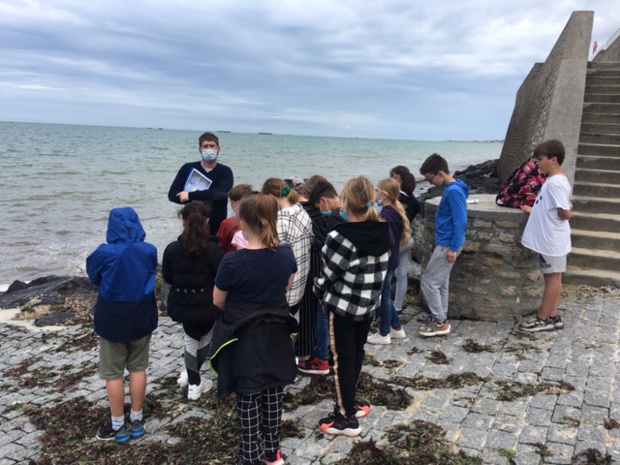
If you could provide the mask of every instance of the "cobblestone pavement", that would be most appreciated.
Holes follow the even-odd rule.
[[[611,420],[620,421],[620,350],[618,346],[620,330],[619,296],[615,293],[596,292],[561,303],[565,329],[552,332],[539,333],[532,337],[516,331],[513,323],[492,323],[452,320],[452,334],[444,338],[424,339],[415,334],[419,324],[415,309],[409,309],[404,319],[408,337],[386,346],[367,346],[367,352],[374,361],[363,368],[376,379],[389,380],[393,376],[445,378],[449,374],[472,372],[487,379],[483,384],[457,389],[407,390],[414,398],[413,404],[405,410],[397,411],[376,405],[371,414],[360,421],[364,433],[356,439],[315,435],[317,420],[331,411],[331,403],[326,400],[314,406],[303,406],[285,414],[285,419],[294,419],[304,433],[304,439],[283,439],[282,450],[289,465],[336,463],[347,455],[355,441],[373,439],[380,445],[386,441],[384,433],[389,426],[419,419],[433,422],[446,430],[446,438],[455,448],[493,464],[568,464],[580,452],[592,447],[612,457],[612,463],[620,463],[620,428]],[[2,377],[0,404],[0,465],[28,463],[41,457],[41,445],[37,439],[43,432],[36,429],[24,411],[24,405],[33,404],[46,408],[69,399],[81,397],[107,407],[105,386],[96,373],[97,351],[92,349],[92,336],[83,328],[71,327],[56,333],[37,332],[7,324],[0,324],[0,373]],[[162,379],[177,376],[182,364],[182,339],[180,327],[163,317],[159,329],[153,334],[147,398],[156,392]],[[166,419],[147,417],[145,438],[137,441],[158,441],[172,443],[176,440],[164,431],[165,426],[194,416],[205,417],[210,413],[189,402],[179,389],[179,404]],[[501,380],[530,384],[567,382],[574,386],[575,390],[552,394],[527,396],[511,401],[498,400]],[[38,370],[53,377],[53,370],[64,373],[63,379],[74,379],[72,390],[52,385],[29,385],[23,381]],[[496,351],[470,352],[463,347],[469,339],[494,347]],[[432,351],[442,351],[447,357],[449,364],[434,364],[429,358]],[[299,377],[290,392],[302,389],[308,382],[308,378]],[[547,447],[551,455],[540,457],[539,442]],[[91,346],[86,350],[78,347],[90,336]],[[516,458],[506,458],[506,451],[514,451]],[[215,378],[206,369],[206,377]]]

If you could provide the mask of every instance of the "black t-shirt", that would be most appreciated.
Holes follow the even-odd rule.
[[[218,289],[228,292],[227,301],[260,302],[268,302],[275,301],[285,298],[287,286],[291,275],[297,271],[296,261],[292,249],[289,245],[281,245],[274,251],[263,249],[256,250],[244,249],[225,255],[221,263],[216,277],[215,284]]]

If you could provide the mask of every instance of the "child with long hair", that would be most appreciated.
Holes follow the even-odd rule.
[[[319,421],[319,427],[324,433],[334,435],[358,436],[361,432],[358,419],[369,414],[371,409],[369,403],[356,399],[356,387],[359,377],[365,352],[364,347],[372,320],[379,305],[382,286],[387,271],[390,246],[389,225],[381,220],[373,205],[375,196],[374,187],[368,178],[362,176],[348,180],[341,193],[343,216],[348,222],[339,224],[327,235],[322,252],[325,265],[320,276],[315,279],[315,293],[329,316],[330,330],[330,342],[333,355],[337,400],[333,413]]]
[[[416,186],[415,178],[407,167],[400,165],[390,169],[390,177],[396,180],[400,187],[400,194],[398,198],[406,213],[410,225],[420,210],[420,205],[414,194],[414,190]],[[394,273],[396,280],[395,296],[393,301],[395,309],[399,314],[402,312],[408,288],[408,281],[407,270],[414,244],[413,232],[410,239],[407,244],[401,245],[399,249],[399,264]]]
[[[391,338],[401,339],[407,337],[402,327],[399,316],[391,299],[391,279],[399,264],[399,247],[408,243],[411,237],[411,227],[405,212],[398,199],[400,192],[398,183],[392,177],[379,181],[376,193],[377,204],[382,207],[380,215],[390,226],[391,249],[388,269],[384,283],[381,297],[380,324],[379,332],[372,335],[367,339],[370,344],[391,344]]]
[[[226,254],[237,250],[237,246],[233,242],[234,235],[239,231],[239,222],[237,214],[237,207],[240,201],[245,197],[254,193],[252,186],[248,184],[237,184],[228,192],[228,197],[230,201],[230,205],[234,215],[222,222],[216,236],[219,238],[219,244]]]
[[[200,376],[200,369],[207,356],[212,335],[211,330],[216,321],[221,316],[221,311],[213,305],[213,287],[218,268],[225,252],[214,242],[210,240],[209,216],[210,212],[205,202],[195,201],[187,204],[177,213],[183,224],[183,232],[178,240],[168,245],[164,252],[162,263],[162,274],[164,281],[171,286],[168,296],[168,315],[175,321],[182,323],[184,332],[185,360],[185,370],[177,382],[183,387],[188,385],[188,400],[196,400],[213,386],[213,382]]]
[[[237,415],[241,428],[238,464],[283,464],[279,441],[280,435],[284,386],[293,382],[296,375],[295,357],[291,336],[296,330],[297,324],[290,314],[286,295],[294,282],[297,266],[291,246],[280,244],[276,227],[278,204],[272,196],[262,195],[248,197],[240,202],[238,210],[241,229],[248,240],[248,248],[226,255],[222,261],[215,281],[214,304],[223,310],[223,316],[215,327],[211,363],[212,368],[218,374],[217,387],[219,399],[224,399],[233,392],[237,394]]]

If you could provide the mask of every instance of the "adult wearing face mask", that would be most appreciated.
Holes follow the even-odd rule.
[[[218,163],[220,151],[219,140],[217,136],[210,132],[206,132],[199,137],[199,150],[201,161],[186,163],[179,170],[168,192],[168,199],[172,202],[183,204],[195,200],[211,202],[210,230],[213,235],[217,234],[220,225],[227,215],[227,196],[234,183],[233,172],[228,166]],[[196,171],[195,175],[198,181],[197,188],[188,185],[188,177],[193,173],[192,169]]]

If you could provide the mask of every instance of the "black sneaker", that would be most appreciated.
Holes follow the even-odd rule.
[[[371,406],[369,402],[364,401],[360,401],[355,403],[356,412],[355,416],[357,417],[355,418],[362,418],[370,414],[371,410]]]
[[[550,318],[546,320],[539,319],[537,316],[533,318],[525,321],[520,324],[519,327],[522,330],[530,332],[551,331],[555,330],[554,320]]]
[[[96,436],[96,439],[106,441],[115,440],[119,443],[123,443],[128,442],[131,436],[126,426],[124,425],[117,430],[113,430],[111,422],[110,423],[100,428]]]
[[[340,412],[334,413],[325,418],[324,418],[319,421],[319,427],[324,433],[332,435],[344,435],[350,437],[354,437],[361,434],[361,428],[357,419],[355,416],[346,419]]]
[[[130,435],[132,439],[136,439],[141,437],[144,436],[145,432],[144,425],[144,420],[135,420],[130,423],[131,428]]]
[[[553,325],[555,329],[563,329],[564,325],[562,320],[560,316],[558,315],[554,317],[550,317],[549,320],[553,322]]]

